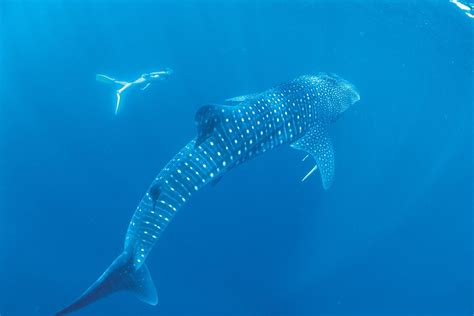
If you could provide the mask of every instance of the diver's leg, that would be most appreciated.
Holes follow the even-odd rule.
[[[121,97],[121,93],[117,92],[116,95],[116,101],[115,114],[119,113],[118,112],[119,107],[120,105]]]
[[[97,74],[96,76],[96,80],[104,83],[113,84],[117,84],[123,86],[127,85],[128,83],[129,82],[117,80],[113,78],[106,75],[101,74]]]
[[[96,76],[96,80],[105,83],[112,84],[117,82],[116,79],[113,78],[102,74],[97,74]]]
[[[116,91],[116,99],[117,97],[116,103],[115,114],[119,113],[118,112],[121,100],[121,95],[123,91],[124,91],[132,85],[132,83],[127,83],[122,86],[124,87],[122,87]]]
[[[133,84],[131,83],[126,82],[121,88],[117,90],[117,93],[121,93],[127,89]]]

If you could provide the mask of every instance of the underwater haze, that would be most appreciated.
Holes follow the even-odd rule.
[[[222,104],[229,98],[256,93],[306,74],[334,73],[354,84],[361,98],[332,125],[329,132],[334,143],[336,172],[333,185],[325,191],[318,171],[302,183],[301,179],[314,165],[303,153],[283,145],[231,170],[217,184],[198,191],[176,215],[146,260],[159,297],[158,306],[147,305],[126,292],[111,295],[70,315],[457,315],[474,314],[474,238],[473,195],[474,19],[468,16],[470,3],[463,6],[457,1],[244,0],[120,1],[0,0],[0,316],[52,315],[78,297],[122,251],[126,229],[139,202],[158,173],[177,152],[196,136],[195,112],[205,104]],[[172,68],[172,74],[144,89],[124,93],[117,116],[115,88],[96,80],[96,73],[131,81],[143,74]]]

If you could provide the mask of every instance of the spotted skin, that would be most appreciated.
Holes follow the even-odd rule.
[[[337,119],[350,105],[359,100],[359,95],[350,83],[335,75],[319,74],[315,76],[304,76],[261,93],[241,98],[242,102],[234,106],[226,105],[208,105],[201,108],[196,114],[197,136],[175,155],[157,176],[140,202],[132,218],[126,235],[124,251],[136,272],[140,270],[153,246],[179,209],[198,191],[207,184],[220,178],[224,173],[238,165],[260,154],[284,144],[289,144],[312,155],[321,171],[324,187],[329,188],[334,174],[334,166],[332,146],[327,133],[329,124]]]
[[[322,125],[323,126],[316,125],[316,127],[309,131],[303,136],[290,145],[294,148],[302,150],[313,156],[320,171],[324,189],[328,189],[331,186],[334,179],[335,168],[334,159],[334,152],[332,143],[328,135],[327,127]]]

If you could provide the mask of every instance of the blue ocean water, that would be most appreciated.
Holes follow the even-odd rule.
[[[325,192],[317,173],[304,183],[299,181],[312,166],[310,161],[300,162],[305,155],[286,146],[265,154],[229,172],[218,185],[201,190],[176,216],[147,260],[160,300],[158,306],[149,306],[124,293],[112,295],[80,311],[76,315],[470,315],[474,312],[473,211],[473,21],[449,1],[142,1],[0,1],[0,316],[50,315],[71,302],[97,278],[122,249],[125,232],[136,205],[157,173],[182,146],[195,136],[194,113],[203,104],[218,103],[230,97],[261,91],[301,75],[325,71],[339,74],[357,87],[362,98],[331,129],[336,155],[336,178],[333,186]],[[174,70],[173,76],[140,92],[127,94],[118,115],[114,115],[114,91],[94,79],[98,72],[125,79],[168,67]]]

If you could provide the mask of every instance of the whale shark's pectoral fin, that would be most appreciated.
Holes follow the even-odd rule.
[[[209,138],[214,132],[217,126],[219,126],[227,110],[228,106],[220,105],[205,105],[198,109],[195,115],[195,121],[197,129],[197,137],[195,143],[195,148],[196,148]]]
[[[328,189],[331,185],[334,179],[335,165],[333,145],[329,136],[327,128],[317,127],[308,132],[302,137],[290,145],[293,146],[292,147],[306,152],[314,158],[316,162],[316,167],[315,165],[301,181],[304,181],[315,171],[319,168],[324,189]],[[306,156],[303,160],[304,160],[308,157]]]

